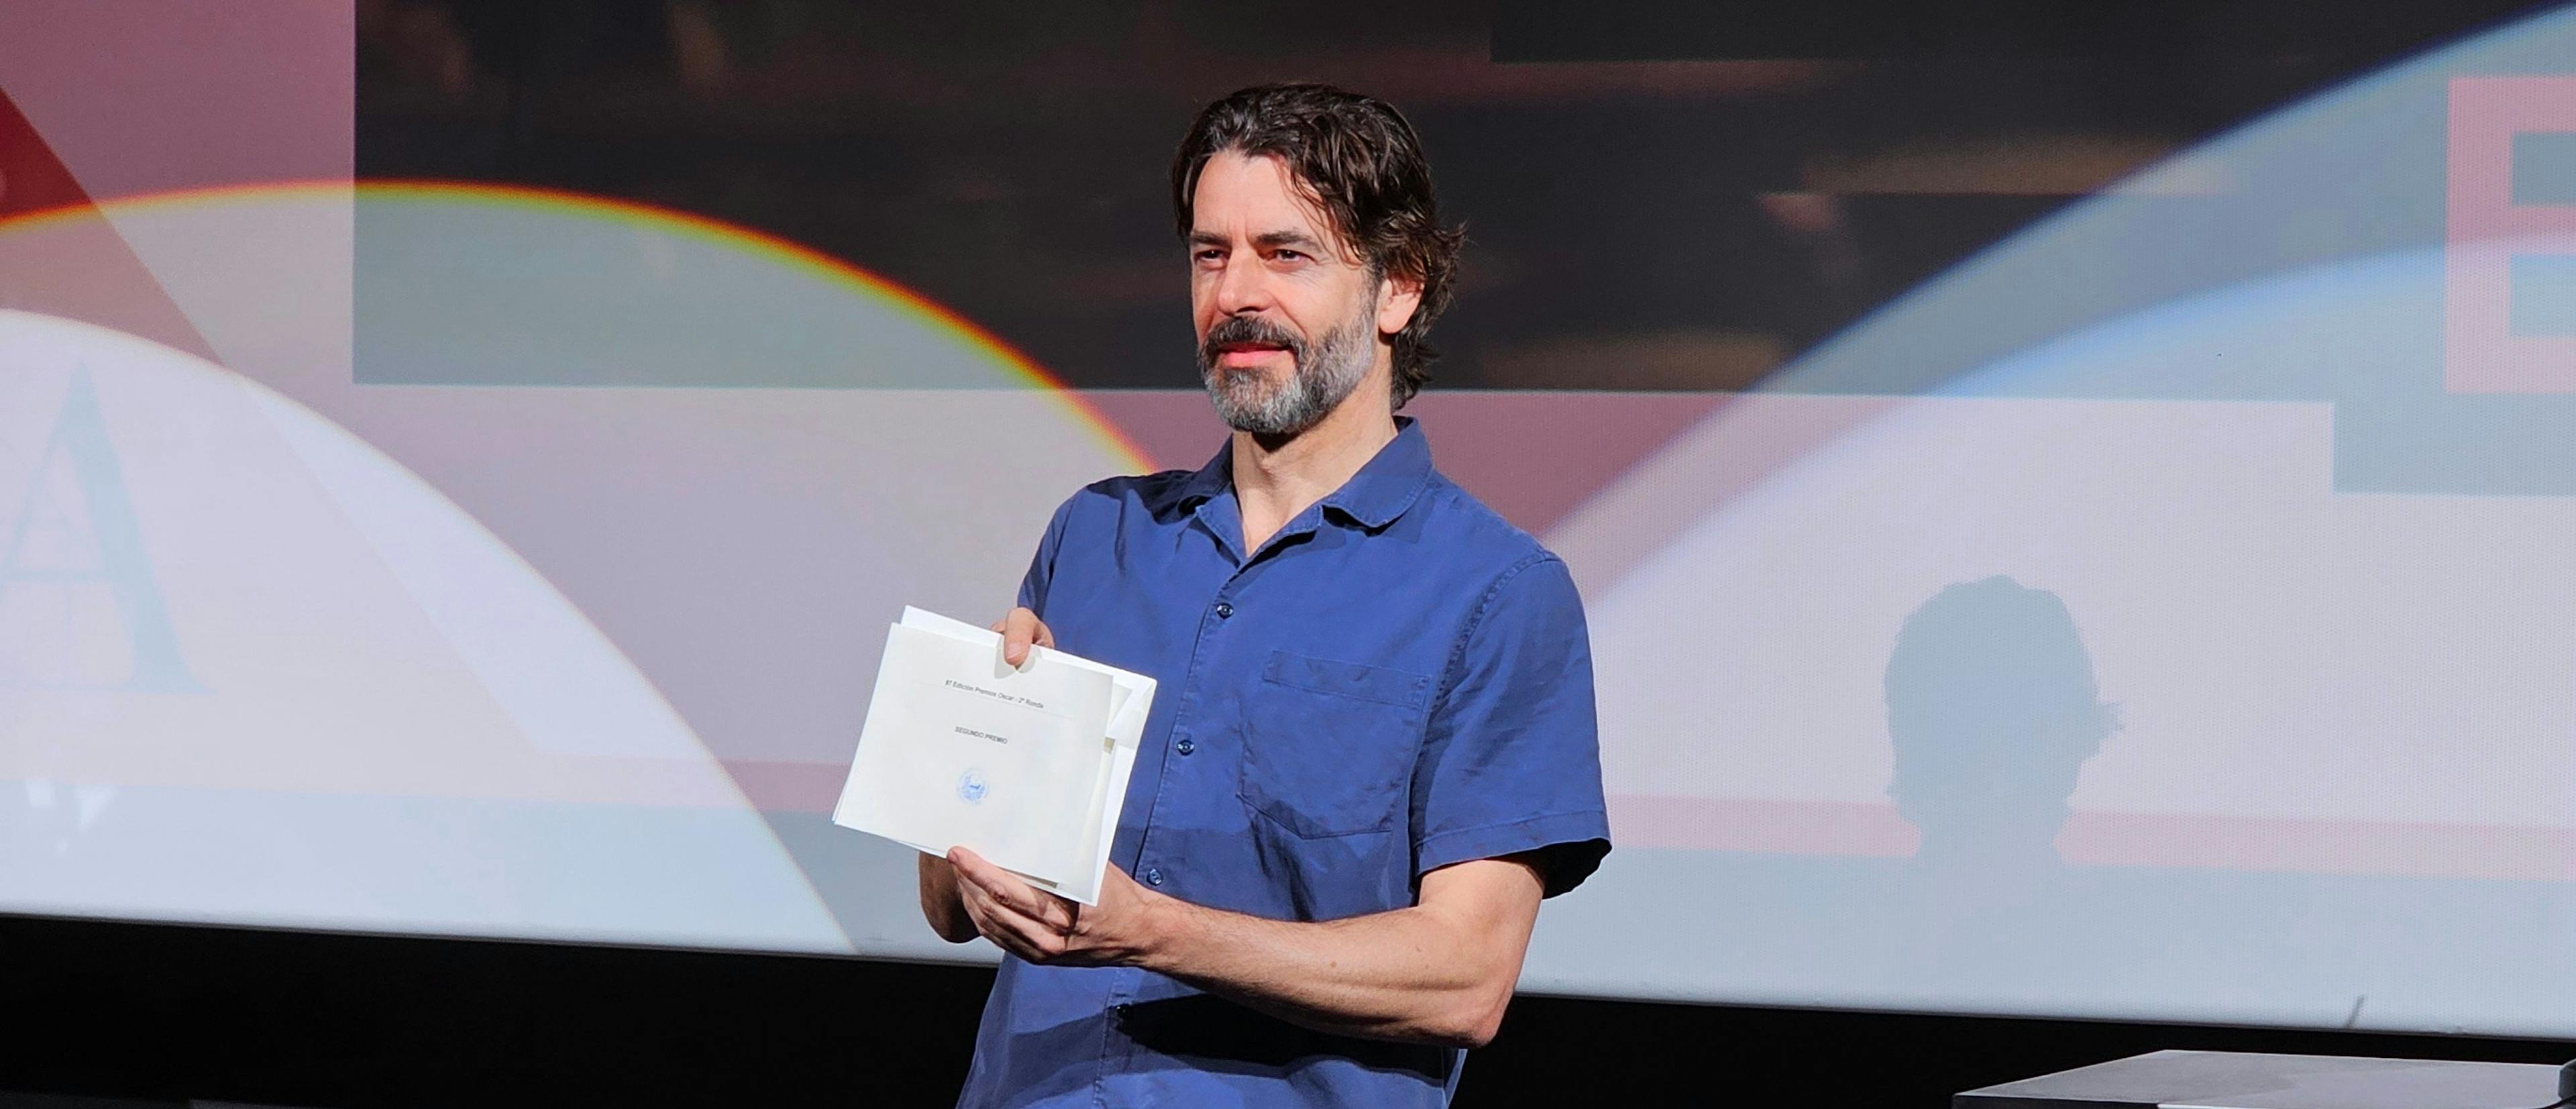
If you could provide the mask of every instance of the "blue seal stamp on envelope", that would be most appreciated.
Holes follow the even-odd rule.
[[[980,770],[971,768],[962,773],[957,784],[957,794],[961,800],[969,804],[981,803],[988,791],[988,786]]]

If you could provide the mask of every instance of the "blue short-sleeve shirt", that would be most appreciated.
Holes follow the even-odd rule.
[[[1104,481],[1078,492],[1055,513],[1020,592],[1067,651],[1157,677],[1159,686],[1112,849],[1112,863],[1155,890],[1204,906],[1275,919],[1325,921],[1412,906],[1423,873],[1462,861],[1535,852],[1551,896],[1584,880],[1608,849],[1588,645],[1578,595],[1561,561],[1434,470],[1423,432],[1402,418],[1397,437],[1352,478],[1246,557],[1226,450],[1202,469]],[[963,1106],[1443,1105],[1454,1090],[1464,1052],[1315,1033],[1141,969],[1040,967],[1006,956],[985,1009]]]

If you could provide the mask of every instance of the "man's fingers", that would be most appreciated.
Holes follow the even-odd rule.
[[[1011,953],[1031,962],[1044,962],[1060,956],[1067,948],[1066,937],[1049,926],[1019,913],[1009,904],[997,900],[980,887],[969,885],[962,890],[968,914],[980,934]]]
[[[994,922],[1008,939],[996,941],[1030,962],[1044,962],[1060,956],[1066,948],[1065,938],[1037,923],[1003,909],[994,917]]]
[[[1009,666],[1017,667],[1025,664],[1031,644],[1036,641],[1036,632],[1039,622],[1032,610],[1022,607],[1011,610],[1003,620],[1004,660]]]
[[[1069,932],[1074,924],[1074,916],[1067,901],[1029,886],[1004,874],[1003,880],[984,885],[985,892],[999,905],[1017,915],[1030,919],[1059,933]]]
[[[989,886],[989,880],[1009,879],[1009,875],[974,851],[961,845],[952,847],[945,857],[964,879],[979,885]]]
[[[969,887],[1018,916],[1029,919],[1061,934],[1070,930],[1076,920],[1071,905],[1056,896],[1040,891],[963,847],[956,847],[948,856],[962,878],[961,889]]]
[[[1004,636],[1004,662],[1015,667],[1025,664],[1030,644],[1053,648],[1056,642],[1050,631],[1031,609],[1016,606],[994,629]]]
[[[1024,959],[1035,961],[1036,953],[1009,924],[1000,909],[980,893],[968,893],[964,899],[970,920],[980,935],[1007,951]]]
[[[1031,890],[1032,897],[1027,904],[1016,901],[1005,901],[1013,910],[1031,918],[1059,935],[1069,935],[1074,929],[1076,918],[1073,905],[1061,897],[1041,891]]]

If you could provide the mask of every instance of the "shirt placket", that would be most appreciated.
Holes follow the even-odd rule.
[[[1155,855],[1155,835],[1164,796],[1171,788],[1173,755],[1191,758],[1197,745],[1189,732],[1205,692],[1202,677],[1219,645],[1218,637],[1236,618],[1247,571],[1267,559],[1275,557],[1284,544],[1312,531],[1320,519],[1321,505],[1310,507],[1286,524],[1249,558],[1238,557],[1240,529],[1232,526],[1236,520],[1215,515],[1233,507],[1230,494],[1201,503],[1195,514],[1220,553],[1233,566],[1210,599],[1201,607],[1198,626],[1169,733],[1170,740],[1158,768],[1155,791],[1140,831],[1138,850],[1130,875],[1151,888],[1161,888],[1173,879]],[[1103,1082],[1095,1084],[1095,1100],[1105,1104],[1105,1075],[1130,1071],[1136,1044],[1120,1027],[1140,991],[1145,971],[1122,967],[1112,978],[1106,1002],[1111,1027],[1103,1038],[1101,1062]]]

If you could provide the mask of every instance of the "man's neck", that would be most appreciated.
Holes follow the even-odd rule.
[[[1237,430],[1233,435],[1231,449],[1232,474],[1243,532],[1244,552],[1248,557],[1298,513],[1342,486],[1398,434],[1380,372],[1372,376],[1313,427],[1290,437],[1275,439]]]

